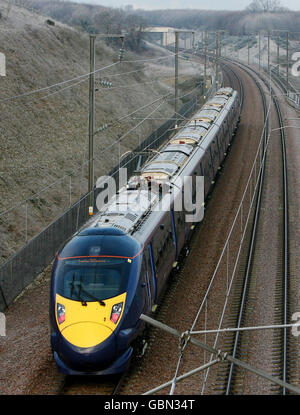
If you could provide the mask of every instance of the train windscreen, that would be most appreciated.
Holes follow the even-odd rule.
[[[123,293],[127,290],[128,281],[130,272],[131,261],[127,259],[111,258],[70,258],[62,261],[58,264],[56,279],[57,285],[56,289],[57,293],[68,299],[87,302],[90,301],[102,301],[106,299],[114,297]]]

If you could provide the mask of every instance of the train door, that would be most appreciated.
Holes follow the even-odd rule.
[[[220,127],[218,131],[215,136],[215,137],[212,142],[211,147],[213,161],[213,165],[214,175],[215,176],[217,170],[220,163],[219,161],[220,159],[219,147],[218,142],[218,138],[221,134],[221,129]]]
[[[190,191],[189,190],[187,186],[188,182],[187,183],[183,183],[182,198],[182,209],[178,218],[178,220],[181,230],[182,228],[181,234],[183,237],[183,243],[186,243],[188,240],[190,224],[186,221],[186,214],[187,214],[191,213],[187,211],[186,208],[184,198],[185,191],[186,192]],[[176,233],[179,234],[179,233],[180,232]],[[182,234],[183,231],[183,236]]]
[[[184,244],[185,240],[185,225],[184,221],[183,202],[183,189],[181,189],[181,191],[177,193],[176,198],[176,200],[174,200],[174,207],[172,210],[172,220],[173,232],[175,232],[176,236],[177,255],[181,250]],[[175,231],[174,229],[175,226]]]
[[[158,290],[157,287],[157,278],[155,264],[152,245],[151,241],[148,245],[147,256],[146,258],[147,262],[147,266],[149,283],[151,296],[151,308],[154,312],[153,308],[155,308],[157,303]]]
[[[151,288],[150,274],[151,266],[149,270],[149,264],[148,266],[149,261],[147,257],[150,255],[145,251],[142,262],[142,268],[141,272],[142,278],[142,286],[145,288],[142,290],[142,294],[141,297],[143,297],[144,307],[144,313],[147,313],[151,311],[153,303],[153,294]]]
[[[212,178],[211,173],[211,167],[210,156],[208,152],[209,151],[206,151],[202,160],[203,169],[204,173],[205,193],[205,197],[206,197],[209,191],[211,183]]]
[[[217,151],[219,162],[219,166],[222,161],[223,157],[222,158],[221,141],[223,136],[224,138],[224,128],[222,124],[220,128],[220,129],[216,137]]]
[[[209,148],[210,158],[210,163],[211,175],[212,179],[213,179],[215,175],[214,162],[214,155],[212,150],[212,146],[215,144],[212,143]],[[212,183],[212,180],[211,181]]]
[[[164,216],[162,221],[157,228],[154,238],[154,244],[153,246],[154,250],[154,254],[157,276],[157,281],[159,295],[163,288],[171,270],[175,259],[175,251],[174,242],[171,219],[170,215],[166,213]]]
[[[227,117],[224,121],[224,129],[225,131],[223,141],[223,150],[225,154],[228,145],[231,140],[231,131],[229,126],[228,117],[227,115]]]
[[[173,237],[173,241],[175,253],[175,261],[177,261],[178,257],[178,244],[176,230],[175,220],[174,209],[171,209],[170,211],[171,217],[172,231]]]

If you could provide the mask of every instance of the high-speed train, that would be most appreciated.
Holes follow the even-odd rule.
[[[51,345],[58,370],[67,375],[95,374],[104,375],[121,373],[127,369],[133,352],[133,343],[145,328],[140,318],[141,313],[152,315],[166,286],[166,281],[194,227],[194,222],[186,219],[188,212],[183,202],[180,209],[175,208],[184,196],[185,177],[204,176],[204,199],[211,190],[218,170],[239,122],[240,108],[238,93],[230,88],[222,88],[182,127],[178,128],[172,138],[146,163],[137,176],[132,177],[99,211],[93,218],[64,245],[57,254],[52,270],[50,300]],[[194,180],[187,188],[193,201],[196,200]],[[156,209],[163,197],[167,199],[167,208]]]

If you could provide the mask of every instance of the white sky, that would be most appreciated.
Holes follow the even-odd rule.
[[[225,3],[224,0],[188,0],[190,1],[182,0],[72,0],[81,3],[95,4],[113,7],[119,7],[130,4],[136,9],[139,8],[148,9],[186,9],[188,8],[193,9],[220,10],[243,10],[250,4],[251,0],[227,0]],[[300,0],[281,0],[281,5],[292,10],[300,10]]]

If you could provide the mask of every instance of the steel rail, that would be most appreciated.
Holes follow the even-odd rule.
[[[255,73],[270,90],[273,103],[275,107],[280,127],[279,129],[281,138],[282,158],[283,182],[283,197],[284,201],[283,212],[283,229],[284,227],[283,236],[283,278],[282,282],[283,300],[282,321],[283,325],[287,325],[288,311],[288,295],[289,273],[289,225],[288,202],[288,188],[287,167],[285,134],[281,110],[276,96],[273,92],[273,88],[267,82],[258,72],[244,64],[239,62],[238,65],[245,68],[243,68],[249,75],[253,77],[250,73],[249,70]],[[288,344],[287,335],[287,329],[286,326],[283,330],[283,336],[282,345],[283,349],[282,360],[282,377],[284,382],[286,383],[288,370],[287,357],[287,350]],[[282,386],[282,394],[286,395],[286,387]],[[230,388],[227,388],[227,392],[229,393]]]
[[[244,284],[242,294],[240,309],[238,317],[237,328],[241,327],[243,318],[245,313],[246,303],[248,292],[249,285],[251,276],[250,275],[252,268],[255,250],[255,245],[257,236],[257,232],[259,220],[261,203],[262,197],[262,191],[264,182],[265,166],[265,157],[263,157],[262,164],[262,168],[260,172],[257,201],[256,199],[254,222],[252,228],[251,237],[248,256],[247,261],[247,265],[244,280]],[[226,395],[230,395],[233,378],[234,370],[234,365],[235,364],[231,363],[227,382],[226,391]],[[258,83],[256,83],[260,92],[263,104],[264,120],[266,120],[267,112],[267,106],[265,96],[261,87]],[[236,358],[240,337],[240,332],[238,331],[235,336],[232,356]],[[263,149],[263,154],[265,149],[268,124],[265,130],[265,137]]]

